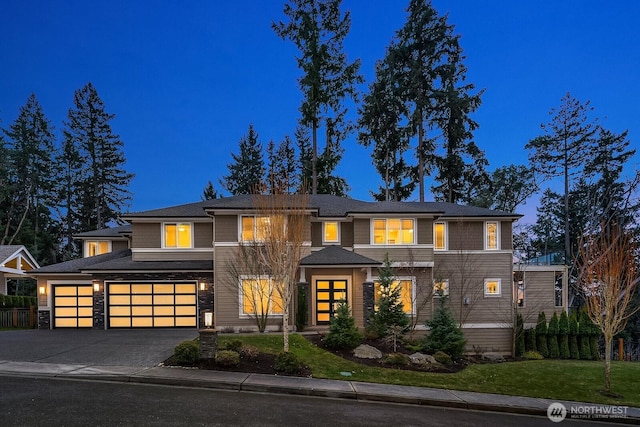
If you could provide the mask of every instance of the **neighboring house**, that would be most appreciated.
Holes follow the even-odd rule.
[[[8,294],[8,280],[24,278],[28,277],[29,272],[40,267],[38,263],[24,246],[20,245],[0,245],[0,294]]]
[[[422,329],[443,295],[464,331],[469,351],[479,348],[510,353],[512,343],[512,325],[515,308],[512,225],[521,215],[440,202],[368,202],[328,195],[308,196],[309,222],[299,272],[299,289],[305,289],[308,296],[308,329],[326,330],[339,300],[346,299],[359,326],[363,327],[376,303],[378,270],[387,254],[392,262],[406,312]],[[255,330],[252,308],[242,290],[250,286],[269,288],[271,284],[268,275],[252,286],[230,273],[234,256],[243,242],[259,239],[259,224],[267,220],[249,195],[225,198],[130,214],[122,217],[130,226],[77,235],[84,243],[84,253],[92,256],[40,268],[30,273],[38,278],[38,286],[44,290],[39,299],[40,328],[74,327],[111,328],[149,327],[203,327],[204,312],[213,312],[216,328],[224,330]],[[525,291],[525,304],[532,307],[536,288],[555,303],[555,274],[532,276],[532,286]],[[281,310],[271,303],[268,329],[281,329]],[[544,298],[537,298],[548,310],[555,310]],[[561,303],[566,310],[566,289]],[[295,313],[295,298],[289,313]]]

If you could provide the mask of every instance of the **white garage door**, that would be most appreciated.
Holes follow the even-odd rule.
[[[93,325],[93,290],[91,285],[66,285],[62,284],[53,286],[53,306],[54,328],[81,328],[86,327],[91,328]]]
[[[195,282],[183,282],[181,283],[109,283],[107,296],[109,328],[164,327],[197,327],[197,295]]]

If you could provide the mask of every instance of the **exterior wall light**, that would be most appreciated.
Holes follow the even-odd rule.
[[[94,280],[93,285],[94,292],[99,292],[100,290],[100,282],[96,281],[95,282]]]
[[[206,284],[205,282],[201,282],[200,281],[199,286],[200,291],[205,291],[206,289]]]
[[[204,313],[204,323],[206,328],[209,329],[213,326],[213,312],[209,311],[208,311]]]
[[[40,286],[39,289],[39,294],[41,295],[45,295],[46,293],[46,287],[44,286]]]

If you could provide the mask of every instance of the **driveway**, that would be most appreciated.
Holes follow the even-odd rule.
[[[54,330],[16,330],[0,331],[0,360],[105,366],[142,366],[147,367],[156,366],[173,354],[174,347],[182,341],[197,338],[198,332],[193,329],[155,329],[107,330],[58,329]]]

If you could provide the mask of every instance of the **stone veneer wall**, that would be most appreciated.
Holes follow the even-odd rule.
[[[365,327],[370,323],[370,314],[374,312],[375,305],[374,282],[364,282],[363,285],[363,317],[364,315],[363,323]]]
[[[42,311],[38,311],[38,329],[51,329],[51,314],[49,310],[40,310]]]
[[[105,300],[104,285],[103,283],[99,292],[93,291],[93,329],[101,330],[105,328]]]

